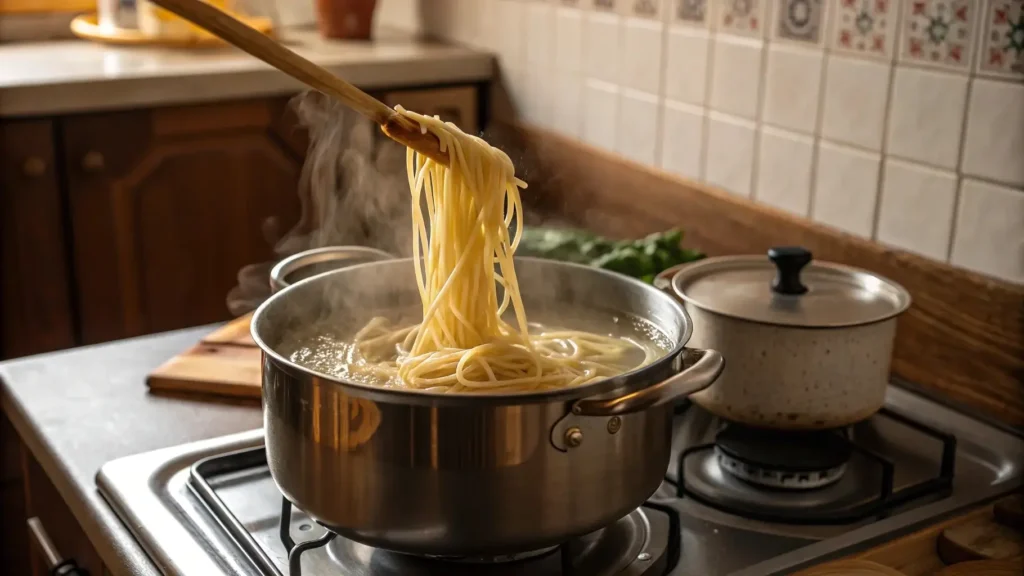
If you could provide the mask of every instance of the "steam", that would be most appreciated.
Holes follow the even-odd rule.
[[[308,92],[295,98],[291,104],[302,126],[308,130],[310,144],[298,189],[302,209],[300,221],[282,237],[274,239],[272,222],[265,223],[264,229],[277,260],[305,250],[326,246],[355,245],[374,247],[399,256],[408,256],[411,251],[411,212],[405,166],[405,148],[383,137],[372,122],[335,101],[316,92]],[[238,274],[238,285],[228,293],[227,307],[235,316],[249,312],[270,295],[268,272],[275,262],[264,262],[244,267]]]

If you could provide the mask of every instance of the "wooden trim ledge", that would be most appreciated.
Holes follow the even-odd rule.
[[[910,253],[892,249],[811,222],[710,187],[690,182],[543,130],[511,124],[493,124],[487,135],[509,152],[529,186],[523,200],[534,209],[611,236],[634,237],[676,226],[686,231],[685,244],[713,255],[763,253],[773,245],[799,245],[810,249],[816,258],[864,268],[902,284],[913,296],[913,307],[900,318],[893,364],[897,376],[1013,426],[1024,427],[1024,286],[1001,281]]]

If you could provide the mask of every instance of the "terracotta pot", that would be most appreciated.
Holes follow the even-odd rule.
[[[344,39],[365,40],[370,39],[372,29],[373,17],[376,6],[376,0],[317,0],[318,20],[319,29],[323,37],[333,39]]]

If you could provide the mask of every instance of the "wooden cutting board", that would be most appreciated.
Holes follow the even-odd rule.
[[[250,314],[236,319],[206,336],[195,346],[174,357],[149,374],[146,384],[153,391],[196,393],[259,399],[261,393],[261,352],[252,339],[249,328],[251,318]]]

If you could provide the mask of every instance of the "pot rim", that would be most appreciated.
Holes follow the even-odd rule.
[[[311,375],[318,379],[350,390],[358,396],[384,402],[426,405],[464,405],[469,406],[544,403],[576,400],[602,395],[627,388],[640,388],[659,383],[661,378],[651,378],[645,375],[650,373],[677,372],[673,365],[683,351],[693,332],[693,324],[686,310],[675,297],[637,279],[606,270],[575,263],[526,256],[515,257],[514,261],[532,261],[583,269],[604,276],[613,281],[630,283],[664,300],[684,319],[683,333],[671,349],[651,363],[616,376],[581,386],[539,392],[529,391],[506,393],[441,393],[415,389],[379,387],[339,378],[301,366],[284,357],[266,343],[257,332],[261,319],[275,300],[286,298],[288,294],[309,283],[326,281],[335,274],[350,273],[355,270],[405,262],[411,264],[412,257],[363,263],[319,274],[292,284],[274,294],[260,305],[254,313],[250,325],[251,336],[264,354],[263,372],[268,357],[279,368],[290,372]],[[644,317],[659,328],[658,323]]]
[[[847,274],[856,278],[871,278],[875,282],[881,282],[893,290],[898,298],[898,305],[889,313],[861,321],[839,322],[828,324],[810,325],[790,324],[750,318],[742,315],[715,310],[703,305],[688,295],[682,288],[682,283],[687,277],[709,268],[725,266],[730,264],[751,261],[753,255],[733,255],[708,258],[694,262],[677,265],[671,273],[669,280],[672,294],[687,305],[692,306],[704,312],[719,316],[756,324],[796,330],[829,330],[873,325],[891,320],[901,315],[909,309],[912,304],[912,298],[909,292],[900,284],[884,276],[862,269],[837,263],[816,261],[816,265]],[[667,270],[658,275],[663,278],[669,271]]]

